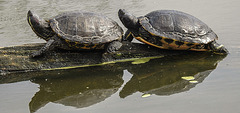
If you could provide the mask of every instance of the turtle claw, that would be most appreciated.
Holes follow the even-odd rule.
[[[56,46],[57,43],[58,45],[58,41],[53,40],[55,39],[50,39],[45,46],[40,49],[39,51],[35,52],[30,55],[31,58],[41,57],[42,56],[47,52],[54,49]]]

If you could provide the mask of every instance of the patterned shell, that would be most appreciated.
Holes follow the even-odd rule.
[[[204,23],[200,20],[193,16],[179,11],[169,10],[157,10],[159,11],[154,11],[144,16],[139,18],[142,29],[150,33],[152,37],[153,36],[156,36],[165,37],[169,39],[177,40],[183,42],[197,43],[202,44],[206,44],[213,41],[217,39],[217,35]]]
[[[62,38],[69,42],[74,42],[84,44],[102,44],[110,42],[116,40],[121,40],[122,34],[123,36],[123,31],[122,29],[116,22],[109,18],[105,16],[98,14],[88,12],[84,12],[76,11],[74,12],[67,12],[59,15],[50,20],[50,25],[55,33],[61,38]]]

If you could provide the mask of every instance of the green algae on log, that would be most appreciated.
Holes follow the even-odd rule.
[[[198,52],[176,51],[162,50],[154,48],[148,48],[147,45],[131,43],[130,44],[124,43],[125,46],[117,53],[112,54],[106,53],[102,51],[88,52],[70,52],[58,51],[50,53],[44,57],[37,59],[31,59],[27,56],[33,51],[36,51],[36,48],[40,48],[42,44],[33,44],[15,47],[9,47],[0,49],[0,61],[6,63],[0,63],[0,68],[2,72],[0,74],[0,84],[17,82],[21,81],[30,80],[37,78],[51,78],[74,75],[79,76],[83,76],[88,72],[87,76],[93,72],[97,72],[95,76],[101,76],[107,73],[116,72],[120,73],[116,75],[122,75],[124,70],[126,70],[134,75],[132,76],[138,75],[136,80],[146,79],[154,75],[161,77],[158,79],[152,78],[157,80],[156,83],[159,84],[157,81],[161,79],[164,79],[163,76],[167,76],[166,81],[169,81],[168,76],[174,79],[180,80],[194,85],[198,83],[191,83],[194,81],[183,80],[182,77],[193,76],[197,82],[201,84],[201,80],[196,77],[200,75],[196,73],[202,73],[204,75],[208,75],[209,70],[212,70],[216,68],[218,62],[219,62],[226,56],[220,55],[215,55],[208,52]],[[126,88],[122,88],[125,90],[121,94],[122,99],[127,95],[125,91]],[[152,92],[143,92],[147,94],[152,94]],[[133,82],[139,82],[133,79],[132,83]],[[78,68],[76,69],[70,69],[72,68]],[[131,49],[128,47],[132,47]]]
[[[106,53],[103,51],[65,51],[59,50],[48,53],[42,57],[38,58],[29,58],[29,54],[38,50],[45,45],[43,43],[27,44],[19,46],[7,47],[0,48],[0,73],[19,72],[45,70],[65,69],[76,68],[103,65],[118,62],[136,61],[133,64],[144,63],[143,61],[147,61],[150,59],[165,57],[170,56],[175,56],[177,55],[193,53],[194,52],[183,51],[179,51],[163,50],[149,46],[144,44],[125,42],[123,42],[123,45],[120,50],[114,53]]]

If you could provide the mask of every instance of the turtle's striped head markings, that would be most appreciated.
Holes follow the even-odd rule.
[[[132,35],[132,33],[130,32],[127,34],[126,35],[125,40],[128,40]]]
[[[55,35],[55,34],[50,27],[48,22],[40,18],[35,14],[33,13],[29,10],[27,16],[27,20],[32,29],[36,34],[38,36],[43,39],[47,41],[48,40],[53,36]]]
[[[124,26],[128,28],[129,29],[136,29],[141,25],[139,25],[137,17],[136,17],[133,15],[129,13],[124,9],[119,9],[118,14],[119,19],[120,19]]]

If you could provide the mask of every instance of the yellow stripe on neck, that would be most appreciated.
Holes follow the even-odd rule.
[[[28,23],[29,23],[31,27],[35,34],[36,32],[37,36],[38,36],[45,40],[48,40],[48,38],[46,38],[51,35],[47,35],[47,37],[42,36],[42,35],[37,32],[34,28],[31,22],[30,16],[28,19]]]

